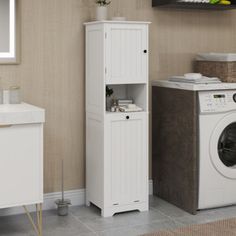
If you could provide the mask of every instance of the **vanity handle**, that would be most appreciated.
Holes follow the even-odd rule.
[[[147,50],[142,51],[146,54],[147,52]]]
[[[126,116],[126,118],[128,121],[130,117],[128,116]]]
[[[8,128],[12,126],[11,124],[4,124],[6,125],[2,124],[2,126],[0,123],[0,128]]]

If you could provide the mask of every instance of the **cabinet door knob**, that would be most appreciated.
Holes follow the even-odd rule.
[[[126,116],[127,121],[130,117],[128,116]]]
[[[144,50],[144,53],[147,53],[147,50]]]

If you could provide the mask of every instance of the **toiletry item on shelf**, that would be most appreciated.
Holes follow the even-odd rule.
[[[132,99],[117,99],[113,104],[111,107],[110,111],[113,112],[134,112],[143,111],[143,109],[139,107],[135,104],[134,104]]]
[[[120,106],[131,104],[133,104],[133,100],[131,99],[118,99],[117,101],[117,105]]]
[[[117,100],[115,99],[113,99],[112,104],[109,110],[108,111],[114,112],[118,112],[119,110],[119,108],[117,104]]]
[[[127,105],[118,107],[120,108],[118,109],[122,112],[138,112],[143,111],[143,109],[134,104],[129,104]]]
[[[111,108],[112,104],[113,104],[115,99],[113,95],[114,93],[113,89],[111,87],[107,86],[106,87],[106,109],[108,112]]]
[[[9,90],[9,103],[12,104],[19,104],[21,103],[20,88],[19,86],[11,86]]]

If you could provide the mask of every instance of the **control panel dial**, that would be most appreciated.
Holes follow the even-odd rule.
[[[233,97],[234,102],[236,102],[236,92],[235,94],[234,92]]]

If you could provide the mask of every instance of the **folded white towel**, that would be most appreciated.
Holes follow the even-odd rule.
[[[174,82],[190,83],[201,84],[217,83],[221,83],[220,79],[218,78],[214,78],[216,77],[211,78],[203,76],[199,78],[189,78],[188,76],[188,78],[184,76],[174,76],[169,78],[169,81]]]

